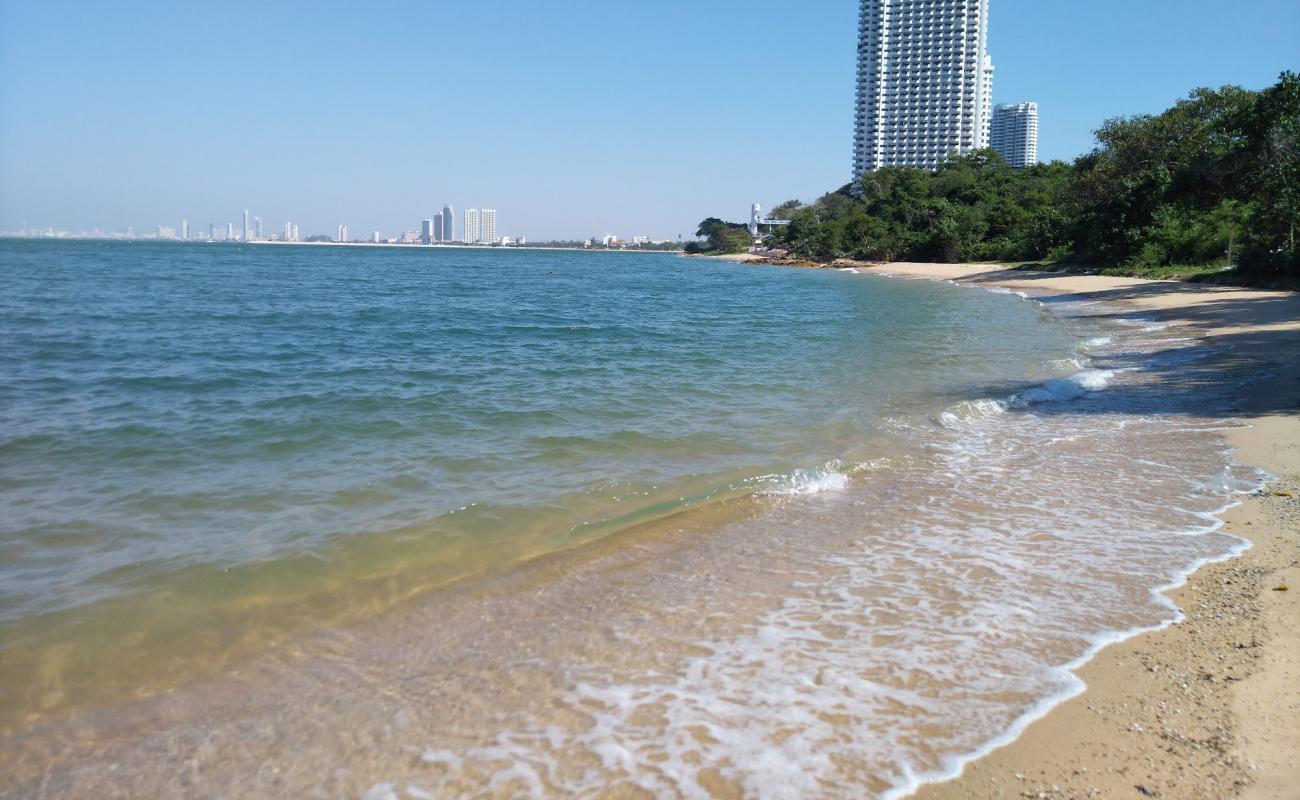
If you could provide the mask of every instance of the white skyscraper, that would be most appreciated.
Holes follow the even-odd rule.
[[[235,241],[235,229],[233,223],[227,223],[226,241]]]
[[[479,242],[485,244],[496,244],[498,240],[497,236],[496,215],[496,209],[482,209],[480,216],[480,233]]]
[[[987,50],[989,0],[860,0],[857,103],[854,148],[854,177],[889,166],[914,166],[933,169],[953,153],[963,154],[987,146],[992,93],[993,64]]]
[[[479,211],[475,209],[467,209],[464,213],[464,234],[463,239],[465,243],[472,244],[479,243],[481,232]]]
[[[1018,104],[1006,104],[997,106],[993,114],[990,139],[990,146],[1000,154],[1012,167],[1022,168],[1038,164],[1038,140],[1039,128],[1037,103],[1031,102]]]
[[[254,238],[261,241],[264,237],[263,230],[263,223],[261,217],[254,217]]]
[[[187,241],[190,239],[190,228],[188,220],[182,220],[180,231],[180,239]]]
[[[348,228],[346,224],[340,224],[337,229],[337,242],[348,242]]]
[[[250,240],[250,213],[246,208],[243,213],[242,241],[247,242]]]

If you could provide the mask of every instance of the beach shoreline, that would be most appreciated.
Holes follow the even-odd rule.
[[[838,272],[752,271],[744,279],[796,279],[865,301],[842,315],[844,337],[876,324],[892,338],[921,336],[946,309],[987,326],[1008,310],[1007,321],[945,360],[951,374],[1014,346],[1063,356],[1016,382],[1001,378],[948,396],[918,423],[956,448],[916,473],[878,472],[855,488],[838,460],[793,483],[641,522],[577,546],[540,553],[410,601],[385,605],[354,593],[371,613],[364,619],[295,635],[192,681],[44,720],[0,738],[0,795],[97,797],[319,794],[356,797],[457,796],[492,786],[499,796],[557,796],[636,785],[652,797],[686,785],[701,796],[1052,797],[1285,797],[1294,784],[1295,643],[1284,624],[1295,616],[1295,570],[1300,488],[1295,412],[1300,390],[1297,296],[1173,283],[1029,273],[988,267],[840,262]],[[987,718],[960,683],[920,684],[951,669],[973,681],[1006,713]],[[881,703],[883,688],[951,708],[939,723],[909,728],[927,705]],[[935,617],[871,617],[901,600],[945,603]],[[986,563],[1002,565],[991,599],[958,584]],[[1121,559],[1109,592],[1080,576],[1112,554]],[[1107,390],[1088,403],[1061,405],[1048,384]],[[992,626],[1004,634],[991,648],[943,649]],[[900,759],[873,749],[902,730],[919,745]],[[1273,473],[1265,494],[1255,471],[1233,470],[1222,430],[1239,460]],[[857,384],[830,396],[848,407],[875,388]],[[818,758],[849,765],[831,781],[817,777]],[[683,721],[715,719],[720,723],[679,741]],[[975,431],[1000,430],[993,449],[962,432],[969,421]],[[887,300],[913,293],[935,298],[920,310]],[[827,367],[836,377],[870,373],[838,359]],[[880,439],[862,455],[910,454]],[[926,500],[940,482],[962,507]],[[1037,412],[1013,404],[1022,392],[1039,392]],[[787,783],[771,784],[770,763],[788,764]],[[615,746],[636,762],[591,760]],[[971,396],[1011,414],[996,424]],[[1113,495],[1125,502],[1112,517],[1096,499]],[[1240,376],[1249,389],[1224,391],[1223,375]],[[1225,513],[1222,509],[1247,486],[1255,494]],[[772,728],[772,708],[800,723]],[[720,285],[745,284],[723,268]],[[347,765],[322,775],[320,764]]]
[[[1252,800],[1285,800],[1300,786],[1300,725],[1300,634],[1293,624],[1300,616],[1300,418],[1300,295],[1165,281],[1023,272],[985,265],[890,264],[841,263],[837,267],[904,278],[939,280],[1023,292],[1030,296],[1106,300],[1133,309],[1159,322],[1197,328],[1206,339],[1230,344],[1238,357],[1255,363],[1267,376],[1243,389],[1233,416],[1251,426],[1224,431],[1238,461],[1267,471],[1267,485],[1221,514],[1224,530],[1253,544],[1237,558],[1201,566],[1182,584],[1163,593],[1181,609],[1185,618],[1164,628],[1135,635],[1104,648],[1075,672],[1087,687],[1031,723],[1011,742],[967,763],[958,778],[924,785],[912,796],[926,800],[1035,797],[1042,798],[1138,797],[1189,798],[1243,797]]]

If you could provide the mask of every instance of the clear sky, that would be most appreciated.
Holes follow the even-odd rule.
[[[344,221],[355,235],[413,230],[443,204],[498,208],[500,234],[546,239],[609,233],[674,238],[710,214],[745,220],[749,203],[813,198],[849,180],[857,3],[852,0],[561,0],[313,2],[0,0],[0,230],[21,226],[146,231],[187,218],[196,229],[237,220],[246,206],[276,232],[290,219],[306,234],[331,232]],[[1043,157],[1071,159],[1092,147],[1091,131],[1107,117],[1159,111],[1197,85],[1265,87],[1284,69],[1300,70],[1300,3],[1295,0],[993,0],[991,30],[996,102],[1039,101]]]

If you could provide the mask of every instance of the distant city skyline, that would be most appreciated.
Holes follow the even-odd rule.
[[[859,3],[854,0],[808,0],[796,13],[780,2],[615,4],[585,0],[546,6],[506,0],[505,6],[460,6],[456,37],[414,33],[428,6],[408,0],[387,3],[380,26],[367,6],[338,2],[260,4],[231,0],[216,19],[208,7],[140,0],[127,15],[111,4],[49,0],[42,3],[0,3],[0,229],[143,230],[215,221],[219,229],[249,205],[273,231],[292,218],[307,235],[332,233],[343,218],[357,231],[410,231],[438,212],[430,203],[453,196],[496,208],[511,230],[539,239],[586,239],[595,231],[641,229],[657,240],[691,235],[700,219],[722,212],[741,222],[754,201],[770,207],[793,198],[809,201],[847,181]],[[1112,116],[1159,112],[1197,86],[1231,84],[1261,89],[1297,63],[1300,5],[1291,0],[1242,0],[1229,15],[1207,0],[1097,1],[1086,7],[1029,0],[992,0],[988,46],[997,63],[994,104],[1036,101],[1042,111],[1040,159],[1074,158],[1092,147],[1091,132]],[[439,80],[436,103],[413,89],[413,75],[445,76],[473,63],[474,80]],[[732,100],[708,87],[737,81],[764,101]],[[496,21],[503,14],[529,37],[502,37]],[[251,24],[221,25],[221,15]]]
[[[52,227],[21,227],[17,230],[0,230],[0,236],[16,236],[34,238],[164,239],[186,241],[215,241],[251,243],[266,242],[295,242],[327,240],[343,243],[368,242],[374,244],[437,244],[506,245],[527,242],[527,234],[520,232],[504,236],[498,231],[497,210],[487,208],[466,210],[464,235],[456,237],[455,212],[450,204],[433,216],[420,220],[417,230],[407,230],[404,225],[391,228],[395,235],[385,235],[382,230],[374,229],[365,240],[350,237],[348,223],[337,224],[333,235],[311,234],[304,241],[297,223],[286,221],[281,232],[266,235],[262,218],[247,208],[242,210],[239,236],[235,234],[235,222],[227,223],[224,236],[218,236],[216,223],[209,223],[207,237],[192,235],[188,218],[182,219],[178,228],[162,224],[154,225],[152,235],[137,235],[132,227],[125,230],[106,231],[101,228],[79,231],[57,230]],[[649,243],[649,237],[638,236],[635,243]]]

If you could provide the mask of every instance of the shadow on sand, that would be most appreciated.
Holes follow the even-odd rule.
[[[1035,405],[1035,413],[1230,414],[1241,417],[1300,413],[1300,294],[1263,291],[1171,281],[1144,281],[1118,287],[1035,297],[1048,306],[1084,302],[1116,304],[1087,318],[1133,324],[1166,323],[1190,330],[1198,342],[1180,342],[1156,349],[1094,356],[1092,367],[1104,370],[1142,370],[1151,380],[1113,386],[1074,402]],[[1062,278],[1061,274],[1007,270],[968,279],[975,285],[1015,283],[1032,292],[1032,283]],[[1004,397],[1031,389],[1035,384],[1007,384],[969,388],[973,397]]]

